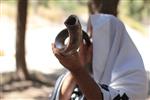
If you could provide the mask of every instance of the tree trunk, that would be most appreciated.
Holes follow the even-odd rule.
[[[26,22],[27,12],[28,0],[20,0],[18,1],[17,16],[17,28],[16,43],[16,62],[17,74],[20,80],[24,80],[29,79],[29,75],[26,64],[25,55],[25,38]]]
[[[90,0],[88,4],[89,12],[91,14],[98,13],[111,14],[115,16],[117,16],[118,12],[117,9],[119,2],[119,0]]]

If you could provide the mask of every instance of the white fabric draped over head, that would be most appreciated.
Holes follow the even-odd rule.
[[[143,62],[139,53],[137,49],[132,41],[129,36],[122,22],[115,17],[110,15],[102,14],[97,14],[95,15],[91,15],[89,20],[91,21],[92,28],[93,48],[93,69],[94,77],[95,81],[101,84],[106,84],[112,88],[121,91],[118,93],[122,94],[125,92],[131,99],[132,100],[143,100],[145,99],[142,99],[146,97],[147,89],[147,82],[146,73],[144,67]]]

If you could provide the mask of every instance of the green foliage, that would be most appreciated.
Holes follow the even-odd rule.
[[[143,26],[145,25],[143,25],[129,16],[122,16],[122,15],[118,17],[125,23],[134,29],[138,30],[138,31],[144,35],[148,35],[148,34],[145,27]]]
[[[77,1],[75,0],[52,0],[49,2],[50,6],[60,7],[62,9],[67,12],[70,11],[74,11],[78,5],[77,6]]]
[[[150,24],[149,18],[150,16],[150,0],[126,0],[121,0],[119,6],[118,5],[119,15],[120,19],[127,24],[133,28],[139,31],[143,34],[145,35],[148,34],[148,33],[145,26],[148,24]],[[144,1],[145,1],[147,2],[145,3]]]
[[[147,19],[150,14],[150,0],[130,0],[124,1],[122,0],[123,6],[125,6],[127,10],[127,12],[126,12],[128,16],[130,16],[134,18],[134,19],[138,21],[142,21],[146,19]]]
[[[88,0],[32,0],[30,1],[31,5],[38,7],[42,7],[40,6],[47,8],[55,8],[59,9],[59,8],[65,11],[66,12],[73,12],[77,10],[79,8],[83,6],[85,7]]]
[[[11,5],[16,5],[18,0],[0,0],[0,3],[5,3]]]

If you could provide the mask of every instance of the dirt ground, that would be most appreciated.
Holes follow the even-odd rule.
[[[52,87],[43,86],[38,88],[36,87],[28,87],[28,88],[23,90],[19,90],[8,92],[4,92],[0,94],[1,96],[0,100],[1,99],[2,100],[48,100],[48,97],[52,90]]]
[[[53,87],[54,86],[49,86],[44,84],[38,83],[40,82],[35,82],[31,81],[27,80],[29,81],[16,81],[10,82],[4,85],[1,85],[0,98],[0,100],[48,100],[49,95],[52,93]]]
[[[51,75],[40,73],[42,72],[30,72],[30,79],[28,80],[24,80],[20,81],[17,77],[16,73],[14,72],[8,72],[10,73],[6,73],[0,74],[0,100],[48,100],[49,95],[52,93],[53,87],[57,78],[60,75],[56,74],[51,74]]]

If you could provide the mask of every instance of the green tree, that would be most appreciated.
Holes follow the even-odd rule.
[[[150,0],[129,0],[128,3],[129,7],[128,11],[130,11],[127,13],[135,19],[141,21],[145,19],[148,19],[148,17],[150,14]]]

